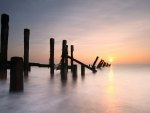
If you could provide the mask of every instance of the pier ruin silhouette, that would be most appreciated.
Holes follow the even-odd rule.
[[[67,43],[67,40],[63,40],[62,43],[62,53],[60,63],[56,65],[54,61],[55,61],[55,40],[54,38],[50,38],[50,56],[49,61],[47,64],[43,64],[35,62],[30,62],[29,57],[29,47],[30,31],[28,28],[24,29],[24,56],[22,57],[12,57],[10,61],[7,60],[8,41],[9,27],[9,15],[5,14],[2,14],[1,17],[1,42],[0,61],[0,80],[7,80],[7,69],[10,69],[10,92],[14,92],[23,91],[23,76],[29,77],[28,76],[29,71],[31,71],[31,67],[34,66],[41,67],[45,67],[50,68],[50,74],[52,78],[54,75],[54,70],[60,70],[61,80],[66,81],[67,79],[67,74],[69,69],[71,71],[74,78],[78,77],[77,76],[77,65],[78,63],[81,67],[81,76],[85,76],[85,68],[90,70],[94,73],[96,73],[98,68],[108,67],[112,65],[108,63],[101,59],[97,66],[96,65],[97,62],[99,58],[98,55],[91,66],[87,64],[86,64],[79,60],[74,58],[73,51],[74,53],[74,45],[72,45],[70,46],[71,52],[69,56],[68,51],[68,49],[69,47]],[[70,66],[69,64],[68,60],[70,60]]]

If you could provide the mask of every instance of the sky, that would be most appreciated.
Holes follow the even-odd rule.
[[[55,63],[60,62],[62,45],[62,40],[67,40],[68,46],[74,45],[74,57],[86,63],[93,63],[96,57],[99,56],[99,60],[103,59],[108,62],[111,57],[114,64],[150,64],[150,4],[150,0],[0,0],[0,14],[4,13],[8,14],[10,19],[9,24],[8,59],[14,56],[23,56],[23,42],[24,38],[23,33],[25,28],[30,29],[30,61],[35,62],[44,63],[48,63],[49,59],[49,54],[50,48],[49,42],[50,38],[55,38]]]

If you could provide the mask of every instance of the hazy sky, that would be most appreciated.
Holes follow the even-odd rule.
[[[24,28],[28,28],[31,30],[30,39],[30,60],[37,62],[48,63],[49,57],[49,40],[51,37],[55,38],[56,45],[55,48],[56,56],[55,54],[56,62],[59,62],[61,54],[61,44],[63,39],[66,39],[68,41],[68,45],[75,44],[75,49],[74,53],[76,58],[84,62],[88,63],[92,63],[97,56],[106,60],[110,57],[114,58],[114,63],[150,63],[150,0],[0,0],[0,14],[5,13],[9,14],[10,18],[9,44],[8,51],[9,58],[13,56],[23,56],[23,34]]]

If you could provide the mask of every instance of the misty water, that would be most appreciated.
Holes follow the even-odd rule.
[[[49,69],[45,68],[39,68],[33,67],[30,73],[28,78],[24,78],[24,93],[9,93],[9,70],[8,73],[8,77],[7,81],[0,81],[0,113],[150,113],[150,65],[113,65],[112,67],[103,69],[94,74],[90,71],[86,69],[86,73],[85,77],[81,77],[80,73],[80,69],[78,69],[78,78],[73,80],[70,70],[68,73],[68,79],[66,83],[60,81],[60,72],[55,70],[55,76],[51,79]]]

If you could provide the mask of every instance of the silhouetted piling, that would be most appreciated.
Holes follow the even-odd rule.
[[[66,56],[65,61],[66,59],[65,63],[66,61],[66,70],[68,73],[68,56],[67,58],[68,54],[68,45],[66,45]]]
[[[8,22],[9,24],[9,16],[6,14],[2,14],[1,17],[1,58],[0,62],[1,60],[0,65],[1,65],[0,68],[1,66],[0,71],[0,79],[6,80],[7,78],[7,57],[8,43],[8,38],[9,26]]]
[[[62,47],[62,53],[61,66],[61,79],[63,80],[67,80],[67,69],[65,69],[69,67],[66,66],[66,62],[67,54],[66,49],[67,41],[65,40],[63,40]]]
[[[85,66],[81,65],[81,75],[84,76],[85,74]]]
[[[29,59],[29,40],[30,30],[28,29],[24,29],[24,75],[27,76],[28,76],[28,71],[30,70]]]
[[[106,65],[106,62],[104,60],[102,66],[103,67],[107,66]]]
[[[71,45],[71,70],[73,73],[73,55],[74,47],[75,46]]]
[[[100,64],[102,61],[101,59],[97,66],[98,69],[100,65]]]
[[[10,92],[18,92],[23,91],[23,59],[20,57],[12,57],[11,60],[10,76]]]
[[[95,69],[95,65],[99,57],[97,56],[92,66],[93,69]]]
[[[97,68],[101,68],[101,66],[103,61],[102,58],[97,66]]]
[[[54,74],[54,64],[55,66],[54,61],[54,38],[51,38],[50,41],[50,72],[53,77]]]
[[[110,66],[108,65],[110,64],[106,63],[106,67]]]
[[[72,71],[73,75],[73,78],[77,78],[77,65],[73,65],[73,73]]]

